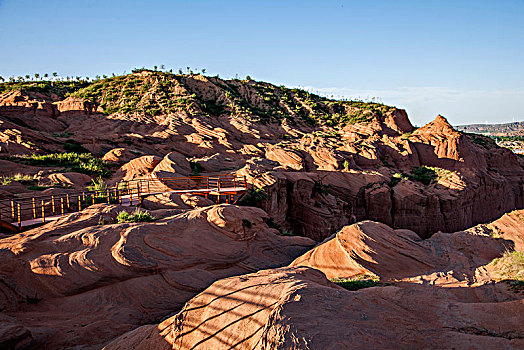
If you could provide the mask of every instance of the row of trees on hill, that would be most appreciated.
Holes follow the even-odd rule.
[[[106,75],[98,75],[94,78],[77,76],[73,76],[59,77],[57,72],[50,73],[52,74],[46,73],[42,74],[38,73],[34,73],[34,75],[30,75],[20,76],[17,77],[13,76],[6,78],[0,76],[0,83],[7,82],[17,83],[21,82],[42,81],[46,81],[50,80],[57,81],[79,81],[77,82],[85,81],[87,82],[100,80],[101,78],[105,79],[109,77]],[[206,74],[206,69],[201,69],[186,67],[186,74]],[[173,73],[173,69],[166,70],[165,65],[163,64],[159,66],[156,65],[153,67],[153,71],[158,71],[162,71],[166,72]],[[142,67],[143,68],[136,68],[132,70],[133,73],[143,71],[152,71],[152,70]],[[182,68],[178,68],[178,74],[182,75],[184,72]],[[112,73],[112,76],[115,77],[115,73]],[[124,70],[124,76],[126,73]]]

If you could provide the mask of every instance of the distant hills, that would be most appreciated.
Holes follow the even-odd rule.
[[[494,135],[499,136],[509,136],[524,135],[524,121],[519,122],[515,122],[502,124],[479,124],[459,125],[455,126],[456,130],[472,133],[477,133]]]

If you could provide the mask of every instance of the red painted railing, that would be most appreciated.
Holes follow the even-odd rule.
[[[215,196],[218,202],[221,196],[226,196],[228,203],[231,195],[245,192],[247,188],[246,178],[233,175],[218,175],[212,176],[171,177],[138,179],[118,182],[115,186],[98,189],[88,189],[77,191],[70,191],[66,193],[53,195],[20,196],[9,198],[4,196],[0,198],[0,220],[5,223],[20,227],[27,221],[37,223],[46,221],[46,217],[66,214],[79,211],[91,205],[98,203],[110,203],[128,205],[140,204],[144,195],[172,192],[188,193]]]

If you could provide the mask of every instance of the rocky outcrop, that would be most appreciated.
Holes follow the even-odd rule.
[[[176,176],[188,176],[192,171],[190,164],[184,155],[180,153],[176,152],[170,152],[156,165],[153,171],[153,175],[159,178],[171,177]]]
[[[103,161],[108,163],[112,165],[116,165],[121,166],[135,158],[136,156],[134,153],[129,150],[125,148],[114,148],[106,153],[102,158]]]
[[[89,115],[97,113],[103,113],[103,109],[97,105],[97,104],[87,100],[71,96],[61,101],[55,102],[56,107],[61,116],[69,115],[82,114]]]
[[[335,236],[295,260],[290,267],[268,270],[219,280],[188,302],[180,312],[156,325],[143,326],[123,335],[108,344],[105,348],[115,350],[134,346],[138,349],[222,349],[234,347],[241,349],[350,349],[364,347],[383,349],[433,348],[436,343],[443,348],[499,348],[516,349],[524,346],[523,301],[521,295],[508,284],[494,279],[493,259],[502,256],[506,250],[521,249],[524,237],[520,227],[524,214],[521,209],[506,215],[493,223],[450,234],[437,233],[427,240],[421,240],[414,232],[407,230],[394,230],[383,224],[367,221],[345,227]],[[364,276],[380,277],[380,283],[362,284]],[[336,284],[347,285],[347,290]],[[326,276],[337,283],[331,283]]]
[[[38,181],[47,185],[51,185],[55,184],[61,187],[69,187],[84,188],[91,183],[92,179],[89,175],[73,172],[68,172],[64,173],[53,173],[43,177]]]
[[[156,166],[163,160],[159,157],[153,156],[143,156],[134,159],[128,162],[119,168],[115,173],[112,178],[113,181],[118,181],[122,180],[127,181],[135,179],[143,178],[151,176]]]
[[[397,154],[396,157],[385,158],[395,163],[395,167],[407,170],[427,165],[435,180],[428,184],[421,183],[413,176],[411,181],[404,175],[397,173],[402,179],[395,182],[392,176],[396,172],[391,166],[365,171],[350,168],[344,171],[320,171],[296,173],[266,170],[264,177],[249,164],[239,173],[246,174],[254,185],[265,189],[266,197],[259,203],[279,224],[291,226],[294,232],[319,240],[327,237],[345,224],[367,219],[376,220],[397,228],[406,228],[415,231],[422,237],[426,237],[439,230],[451,232],[492,220],[513,209],[523,207],[524,189],[524,171],[516,160],[516,156],[509,151],[496,148],[488,150],[475,144],[466,136],[453,130],[444,118],[439,116],[435,121],[415,131],[413,135],[395,146],[396,150],[386,144],[373,151],[388,152],[381,155]],[[358,160],[365,154],[361,153],[355,159],[357,165],[370,166]],[[370,159],[380,159],[380,152]],[[407,155],[401,159],[400,149]],[[494,162],[492,156],[500,161]]]
[[[448,299],[440,294],[427,294],[431,287],[415,290],[393,286],[371,288],[354,292],[348,291],[329,282],[320,271],[304,267],[263,270],[258,273],[220,280],[186,304],[180,313],[155,326],[144,326],[117,339],[104,348],[108,350],[124,349],[132,344],[138,349],[224,349],[234,347],[240,349],[349,349],[360,348],[391,349],[431,348],[437,344],[443,348],[500,348],[515,349],[523,346],[524,327],[519,316],[524,309],[522,300],[515,299],[497,303],[463,303]],[[504,329],[499,329],[503,319]]]
[[[214,206],[164,218],[152,223],[114,224],[117,213],[124,209],[117,206],[97,205],[36,229],[0,240],[0,259],[2,266],[0,304],[4,314],[17,320],[22,327],[19,332],[21,340],[24,327],[31,332],[35,347],[47,346],[53,348],[79,346],[97,346],[135,327],[166,317],[183,306],[185,302],[217,279],[287,264],[313,246],[314,242],[304,237],[281,237],[277,230],[269,228],[263,220],[268,217],[261,209],[223,205]]]
[[[412,283],[414,276],[422,276],[418,280],[431,281],[433,285],[445,284],[449,287],[453,284],[466,286],[474,282],[483,283],[475,274],[478,267],[486,265],[494,259],[500,257],[506,250],[521,249],[524,236],[517,225],[524,214],[524,211],[516,211],[488,225],[480,225],[467,230],[453,233],[438,232],[423,241],[414,232],[403,229],[394,230],[386,225],[370,221],[364,221],[345,227],[334,236],[295,260],[290,266],[308,266],[316,268],[325,273],[328,278],[351,278],[362,274],[379,276],[383,280],[408,280]]]

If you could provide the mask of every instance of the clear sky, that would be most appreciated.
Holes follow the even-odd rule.
[[[57,71],[62,76],[90,76],[128,72],[135,67],[164,65],[177,71],[179,67],[206,68],[206,75],[217,75],[226,78],[250,76],[255,79],[290,86],[299,86],[329,96],[354,98],[380,97],[384,103],[406,108],[414,124],[421,125],[433,119],[439,113],[444,115],[453,123],[524,121],[524,0],[414,0],[410,1],[374,0],[323,0],[208,1],[147,0],[0,0],[0,75],[4,77]]]

